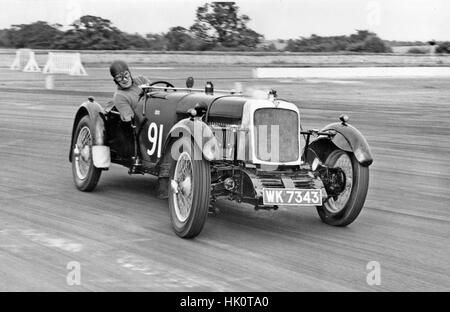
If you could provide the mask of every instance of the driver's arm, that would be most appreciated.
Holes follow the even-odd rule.
[[[122,121],[129,122],[131,121],[134,116],[134,113],[131,107],[131,100],[133,100],[129,98],[124,94],[120,93],[116,93],[113,98],[114,106],[116,107],[120,114]]]
[[[150,80],[144,76],[138,76],[134,78],[133,78],[138,86],[142,85],[143,84],[150,84]]]

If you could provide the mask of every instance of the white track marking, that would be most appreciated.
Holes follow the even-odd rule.
[[[57,237],[53,237],[45,233],[40,232],[30,229],[20,231],[22,235],[28,238],[32,241],[43,245],[49,247],[55,248],[74,253],[79,252],[83,249],[83,245],[79,243],[76,243],[67,239]]]
[[[226,284],[207,280],[196,275],[195,273],[182,270],[175,270],[160,262],[156,262],[149,259],[132,254],[121,252],[121,256],[116,260],[117,264],[124,268],[141,274],[147,276],[155,283],[167,288],[186,288],[207,287],[216,291],[226,291],[230,287]]]
[[[0,143],[0,148],[2,148],[10,146],[16,145],[20,143],[23,143],[24,140],[20,139],[15,139],[17,140],[8,141],[10,142]]]
[[[253,77],[256,78],[339,78],[403,78],[426,77],[450,77],[450,67],[316,67],[292,68],[283,67],[279,68],[263,67],[261,68],[253,69]]]
[[[362,83],[362,81],[348,80],[336,80],[318,79],[305,79],[304,81],[308,83],[325,83],[344,84],[358,84]]]

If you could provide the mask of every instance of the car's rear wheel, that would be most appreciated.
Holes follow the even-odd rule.
[[[318,213],[322,221],[327,224],[335,226],[345,226],[350,224],[356,219],[364,205],[365,199],[367,194],[369,181],[369,168],[361,165],[356,159],[353,153],[337,149],[329,154],[325,162],[327,167],[340,169],[338,174],[343,177],[338,178],[343,184],[341,187],[341,192],[325,201],[322,206],[317,207]]]
[[[74,144],[72,154],[72,170],[75,186],[81,191],[89,192],[95,189],[101,174],[101,169],[96,168],[93,163],[92,152],[92,147],[94,139],[94,127],[88,114],[81,119],[77,125],[74,136]]]
[[[183,238],[192,238],[197,236],[203,228],[206,221],[210,199],[210,187],[211,175],[209,163],[201,157],[202,153],[189,139],[183,138],[174,143],[178,146],[183,146],[182,152],[176,154],[177,159],[172,162],[170,173],[169,194],[169,206],[172,224],[174,230],[177,235]],[[195,156],[201,159],[196,159]]]

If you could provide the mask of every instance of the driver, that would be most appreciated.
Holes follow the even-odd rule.
[[[110,66],[110,73],[117,87],[117,89],[113,97],[113,101],[105,109],[108,113],[114,105],[120,114],[122,121],[127,122],[133,121],[136,109],[142,90],[138,85],[144,84],[148,84],[149,80],[143,76],[132,77],[130,70],[126,62],[119,60],[115,60]]]
[[[112,100],[105,108],[105,112],[109,112],[114,106],[118,110],[122,121],[129,122],[133,130],[134,138],[136,147],[138,146],[138,140],[136,131],[135,118],[138,104],[142,90],[139,85],[151,83],[146,77],[142,76],[133,77],[127,64],[127,63],[121,60],[114,60],[110,66],[110,73],[117,87]],[[158,178],[158,183],[157,198],[167,198],[168,178]],[[130,169],[129,173],[137,173],[142,165],[141,160],[138,155],[138,148],[135,147],[134,161]]]
[[[138,150],[139,150],[138,138],[135,121],[135,114],[142,90],[139,85],[144,84],[148,84],[149,80],[143,76],[133,77],[127,64],[127,63],[121,60],[114,60],[110,66],[110,73],[117,87],[113,97],[113,100],[106,105],[105,110],[108,113],[114,106],[118,110],[122,121],[129,124],[133,131],[135,151],[133,157],[133,162],[129,172],[129,174],[139,172],[140,165],[142,165]]]

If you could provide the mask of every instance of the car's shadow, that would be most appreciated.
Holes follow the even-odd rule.
[[[206,225],[201,235],[218,234],[218,227],[221,231],[225,228],[238,228],[246,232],[263,231],[268,231],[279,234],[288,235],[299,235],[318,232],[331,235],[337,232],[348,231],[352,232],[352,227],[342,228],[334,227],[323,224],[318,215],[314,206],[283,206],[276,210],[260,210],[256,211],[252,205],[239,203],[225,199],[219,199],[214,206],[218,209],[218,213],[209,213]],[[168,209],[167,199],[159,199],[157,196],[158,182],[157,177],[149,175],[128,175],[126,169],[118,170],[114,168],[104,173],[100,179],[99,183],[93,194],[97,196],[105,196],[125,198],[137,198],[143,202],[156,203],[152,209]],[[148,206],[142,205],[142,211],[148,210]]]
[[[113,168],[103,173],[95,190],[96,194],[118,193],[125,193],[132,196],[143,196],[156,197],[157,193],[158,182],[157,177],[148,174],[144,175],[138,174],[128,175],[128,169],[124,168]]]

